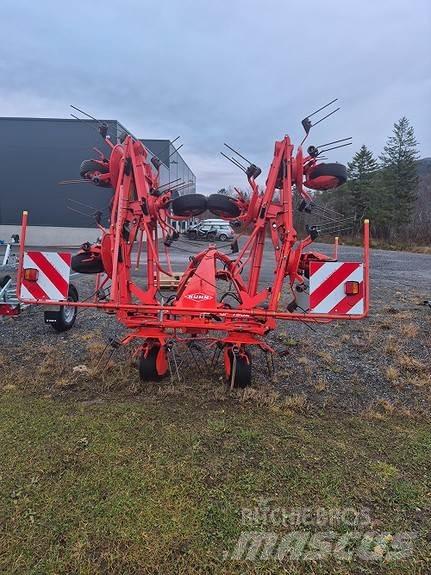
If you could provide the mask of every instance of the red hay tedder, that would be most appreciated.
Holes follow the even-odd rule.
[[[345,319],[361,319],[368,314],[369,232],[368,220],[364,221],[364,255],[362,263],[340,262],[323,254],[305,250],[317,237],[319,231],[312,227],[304,239],[298,239],[294,224],[294,192],[299,202],[299,210],[309,212],[314,208],[313,197],[306,189],[325,190],[336,188],[347,181],[346,168],[341,164],[317,163],[323,150],[310,146],[304,155],[301,145],[295,150],[288,135],[275,143],[274,154],[265,185],[260,188],[255,181],[262,171],[251,162],[246,168],[237,159],[231,158],[246,174],[251,191],[248,195],[238,191],[236,198],[216,193],[208,197],[198,194],[178,195],[170,185],[161,186],[159,180],[160,162],[157,157],[148,162],[148,153],[142,142],[128,134],[121,143],[114,144],[107,135],[107,127],[101,123],[99,130],[110,148],[110,159],[86,160],[81,164],[81,178],[113,190],[108,229],[98,221],[102,239],[94,245],[84,244],[80,252],[72,258],[69,253],[25,252],[27,212],[23,213],[17,288],[17,294],[22,303],[57,306],[56,311],[45,312],[45,319],[60,332],[73,326],[78,307],[90,307],[112,312],[130,332],[116,345],[139,341],[139,371],[142,380],[158,380],[170,372],[175,346],[180,344],[192,348],[205,342],[214,348],[214,358],[223,352],[226,377],[231,386],[245,387],[251,383],[251,357],[248,347],[258,346],[272,358],[273,349],[265,342],[265,336],[275,328],[277,320],[316,322]],[[191,257],[174,294],[165,302],[160,291],[161,275],[173,276],[168,247],[179,237],[171,222],[202,214],[206,210],[240,227],[242,240],[232,242],[232,252],[229,256],[210,242],[203,251]],[[76,272],[96,274],[96,291],[92,301],[78,301],[77,291],[69,281],[70,268]],[[261,273],[265,241],[269,237],[273,248],[273,279],[269,286],[262,282]],[[308,117],[303,122],[307,135],[312,124]],[[162,244],[166,253],[162,258],[158,251]],[[227,286],[220,295],[220,285]]]

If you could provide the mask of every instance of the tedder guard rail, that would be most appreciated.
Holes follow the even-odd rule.
[[[318,313],[307,313],[272,311],[262,309],[238,310],[232,309],[206,308],[202,310],[186,307],[175,307],[159,305],[131,304],[122,304],[118,302],[106,303],[86,301],[82,302],[67,302],[68,306],[88,308],[134,310],[145,312],[157,313],[164,312],[171,314],[186,313],[187,315],[200,316],[215,314],[222,317],[231,316],[246,316],[260,318],[271,318],[285,320],[316,322],[320,320],[361,320],[368,316],[369,310],[369,220],[365,219],[363,225],[363,242],[364,302],[363,313],[354,315],[346,313],[342,314]],[[28,217],[28,212],[24,211],[22,215],[21,240],[19,254],[19,263],[17,279],[17,297],[23,304],[42,305],[53,305],[64,304],[68,300],[26,299],[21,296],[21,291],[25,245]]]

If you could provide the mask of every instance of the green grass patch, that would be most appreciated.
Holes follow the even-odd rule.
[[[0,571],[8,574],[183,573],[428,573],[429,488],[431,431],[425,422],[392,418],[371,421],[357,417],[309,417],[231,401],[207,403],[184,398],[145,398],[121,403],[112,401],[90,405],[5,393],[0,402]],[[392,532],[413,530],[419,532],[414,552],[410,559],[386,564],[365,562],[359,567],[347,562],[288,563],[272,561],[242,562],[224,561],[224,552],[232,552],[242,531],[274,528],[259,522],[244,526],[242,510],[261,506],[262,498],[271,500],[270,505],[285,509],[312,508],[367,508],[375,530]]]

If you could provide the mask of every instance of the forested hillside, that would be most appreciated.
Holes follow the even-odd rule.
[[[394,125],[393,132],[378,158],[364,145],[356,152],[348,166],[348,183],[338,189],[316,194],[315,199],[316,203],[323,205],[330,209],[352,217],[344,234],[351,233],[355,235],[359,233],[362,219],[370,218],[373,237],[390,242],[406,244],[412,243],[423,244],[431,244],[431,158],[419,159],[419,151],[413,128],[404,116]]]

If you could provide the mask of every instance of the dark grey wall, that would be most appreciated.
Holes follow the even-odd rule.
[[[175,147],[171,143],[170,148],[169,173],[171,182],[176,180],[185,184],[181,191],[181,194],[196,193],[196,178],[195,176],[186,163],[179,152],[175,151]]]
[[[108,155],[108,147],[98,133],[96,123],[90,120],[85,121],[53,119],[0,118],[0,167],[2,175],[0,182],[0,224],[16,224],[20,222],[22,210],[29,210],[29,225],[84,227],[93,227],[94,220],[69,210],[67,204],[86,213],[92,210],[71,202],[69,198],[102,209],[107,207],[112,192],[110,189],[98,188],[91,184],[59,185],[60,180],[80,178],[79,169],[82,160],[97,156],[94,145]],[[108,121],[109,133],[115,143],[117,132],[117,121]]]
[[[143,139],[142,141],[146,147],[150,150],[168,167],[169,173],[169,180],[167,181],[176,182],[173,184],[182,183],[187,184],[180,192],[181,194],[196,193],[196,177],[182,157],[180,153],[176,151],[176,142],[172,145],[169,140],[161,140]]]
[[[148,149],[156,156],[169,168],[170,143],[170,141],[168,140],[143,139],[141,140]]]
[[[70,200],[81,202],[97,209],[103,210],[106,224],[107,209],[112,193],[111,188],[99,188],[91,184],[58,185],[61,180],[80,178],[79,169],[82,160],[98,156],[93,148],[97,147],[108,156],[110,151],[97,131],[97,123],[91,120],[16,118],[0,118],[0,224],[20,224],[22,210],[29,210],[29,224],[41,226],[80,227],[94,227],[94,220],[70,210],[67,205],[86,213],[91,213],[93,209],[78,204]],[[125,129],[116,121],[106,121],[112,141],[116,143],[117,137]],[[162,165],[161,174],[161,182],[169,181],[169,170]]]

